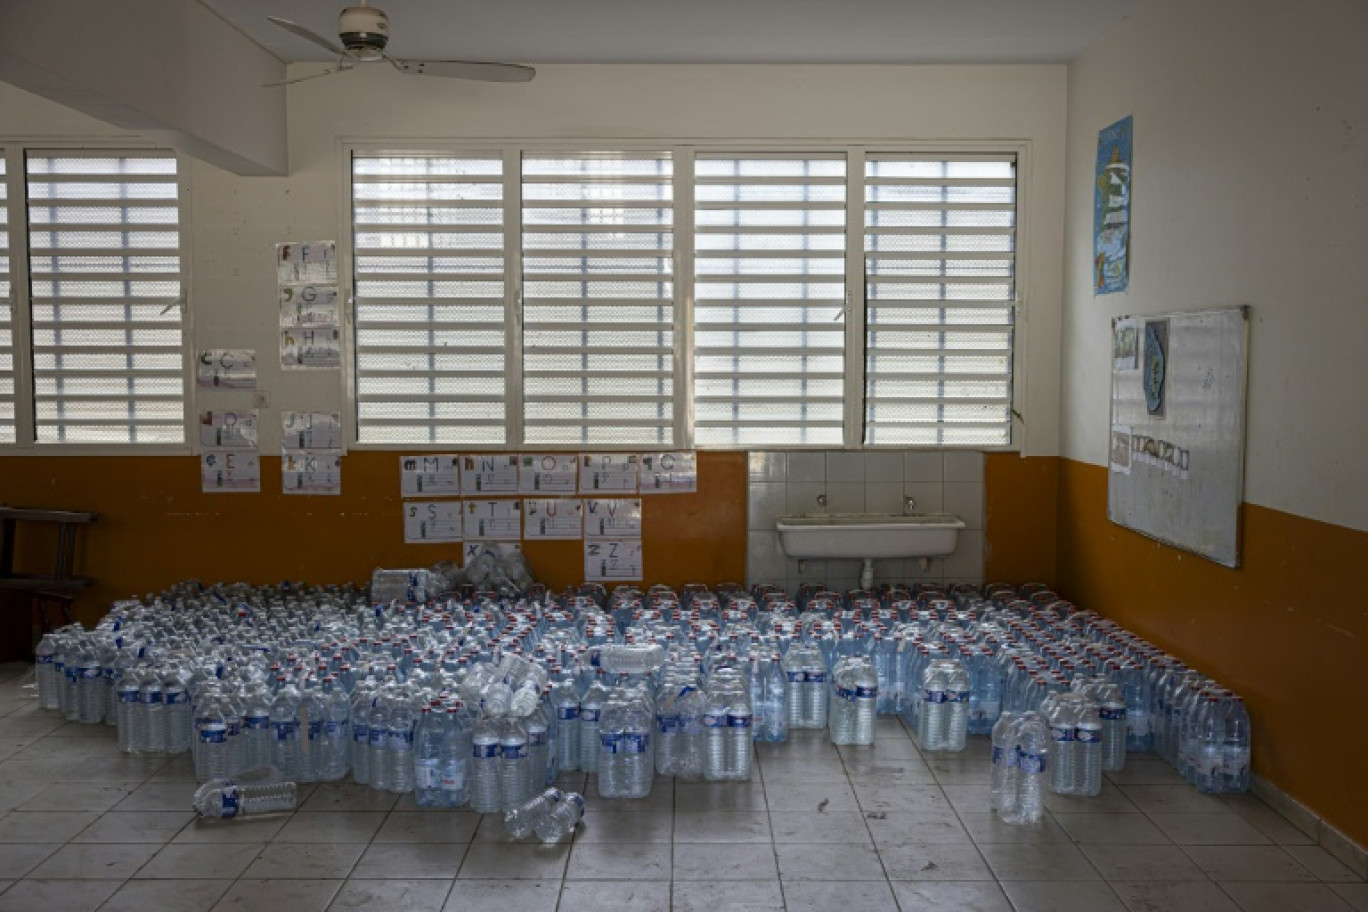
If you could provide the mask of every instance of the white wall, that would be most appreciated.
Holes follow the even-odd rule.
[[[1244,304],[1252,306],[1246,500],[1264,506],[1358,529],[1368,529],[1368,426],[1362,405],[1368,389],[1368,294],[1363,276],[1368,245],[1368,7],[1359,0],[1314,0],[1292,5],[1271,0],[1154,0],[1069,66],[1068,198],[1066,231],[1061,450],[1066,458],[1105,465],[1109,394],[1109,321],[1114,315]],[[1128,293],[1094,298],[1091,292],[1093,168],[1098,130],[1128,114],[1134,115],[1132,274]]]
[[[343,382],[334,372],[280,372],[276,352],[273,246],[278,241],[344,238],[346,229],[344,140],[382,141],[402,150],[424,141],[477,139],[622,140],[746,139],[855,141],[872,140],[1018,141],[1029,144],[1029,171],[1023,175],[1021,194],[1025,213],[1021,267],[1026,298],[1018,350],[1026,365],[1016,404],[1026,421],[1017,441],[1031,454],[1055,454],[1058,446],[1058,341],[1061,294],[1065,109],[1064,66],[953,67],[735,66],[556,66],[541,68],[534,83],[510,86],[405,77],[381,67],[297,84],[289,88],[290,176],[241,178],[203,163],[193,165],[193,251],[191,296],[197,347],[248,347],[257,349],[261,387],[268,391],[271,411],[263,412],[263,453],[277,449],[276,408],[346,410]],[[15,108],[0,133],[19,136],[42,102],[15,90],[0,90],[0,116]],[[214,392],[201,398],[200,407],[249,407],[250,394]]]

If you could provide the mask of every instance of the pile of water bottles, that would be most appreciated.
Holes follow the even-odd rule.
[[[1114,623],[1069,604],[1042,586],[887,587],[839,593],[808,585],[792,596],[773,586],[618,587],[612,593],[592,584],[556,593],[534,584],[517,599],[469,587],[434,597],[380,601],[356,587],[214,585],[186,582],[153,597],[116,603],[92,631],[73,625],[44,637],[36,653],[39,700],[75,721],[116,725],[120,750],[129,755],[171,756],[189,751],[201,782],[270,765],[292,782],[352,780],[378,790],[413,794],[420,805],[505,813],[537,798],[564,771],[594,772],[602,798],[646,798],[657,774],[687,780],[746,780],[753,772],[753,742],[785,742],[791,730],[824,729],[836,745],[873,745],[880,715],[901,717],[924,751],[963,751],[969,735],[994,735],[994,758],[1018,780],[1027,769],[1061,794],[1097,794],[1102,770],[1121,768],[1127,752],[1157,750],[1203,791],[1243,791],[1248,787],[1249,721],[1239,697]]]

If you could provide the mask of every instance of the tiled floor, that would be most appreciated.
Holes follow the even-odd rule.
[[[789,744],[760,746],[757,778],[750,784],[657,783],[646,801],[606,801],[587,788],[587,822],[572,844],[552,848],[507,842],[500,821],[464,811],[419,810],[407,799],[345,784],[311,786],[299,810],[290,816],[212,824],[196,822],[187,808],[195,785],[186,760],[127,760],[116,754],[111,728],[69,724],[38,707],[22,666],[0,666],[0,911],[169,910],[359,910],[545,912],[792,910],[1023,912],[1266,912],[1368,912],[1368,886],[1253,796],[1219,798],[1199,795],[1154,759],[1134,759],[1093,799],[1050,799],[1046,824],[1031,831],[1002,825],[987,811],[987,745],[979,738],[962,754],[922,757],[898,721],[881,721],[876,747],[837,750],[818,732],[797,733]],[[584,776],[571,775],[566,784],[584,789]]]

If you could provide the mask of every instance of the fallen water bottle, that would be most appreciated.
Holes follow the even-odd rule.
[[[546,845],[559,843],[574,831],[583,816],[584,810],[584,799],[579,793],[572,792],[564,795],[564,800],[560,801],[551,812],[534,821],[533,829],[538,838]]]
[[[508,833],[516,838],[521,838],[530,834],[539,820],[555,810],[565,797],[564,793],[558,788],[547,788],[539,794],[525,802],[508,810],[504,816],[504,825]]]
[[[295,782],[265,782],[248,784],[229,779],[213,779],[200,786],[194,794],[193,807],[200,817],[225,819],[294,810],[297,800],[297,791]]]

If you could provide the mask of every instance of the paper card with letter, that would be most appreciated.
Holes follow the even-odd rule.
[[[642,528],[642,500],[638,499],[588,499],[584,501],[584,533],[586,538],[617,538],[640,537]]]
[[[579,540],[583,533],[583,502],[576,499],[523,499],[523,538],[530,540]]]
[[[584,541],[585,563],[585,580],[592,582],[623,581],[637,581],[643,579],[643,547],[640,539],[600,539]]]
[[[468,541],[519,541],[521,534],[521,502],[515,499],[464,500],[464,538]]]
[[[555,494],[572,495],[578,492],[578,457],[574,454],[539,453],[535,454],[522,454],[519,458],[519,492],[526,494]]]
[[[462,542],[463,520],[462,504],[457,501],[407,501],[403,503],[404,521],[404,539],[406,543],[435,542],[445,542],[458,543]]]
[[[470,455],[462,457],[461,468],[461,481],[463,493],[468,496],[475,496],[495,494],[517,494],[519,487],[519,475],[518,456],[490,454],[488,455]]]
[[[691,452],[642,453],[639,466],[640,494],[652,494],[692,493],[697,491],[698,474],[696,454]]]
[[[260,464],[259,453],[254,449],[230,449],[217,448],[204,450],[200,457],[202,492],[207,493],[232,492],[246,492],[255,493],[260,491]]]
[[[426,455],[400,456],[401,476],[401,496],[459,496],[461,492],[459,478],[459,456],[455,455]]]
[[[580,494],[610,493],[615,494],[627,494],[636,493],[638,489],[638,456],[634,454],[580,454]]]

